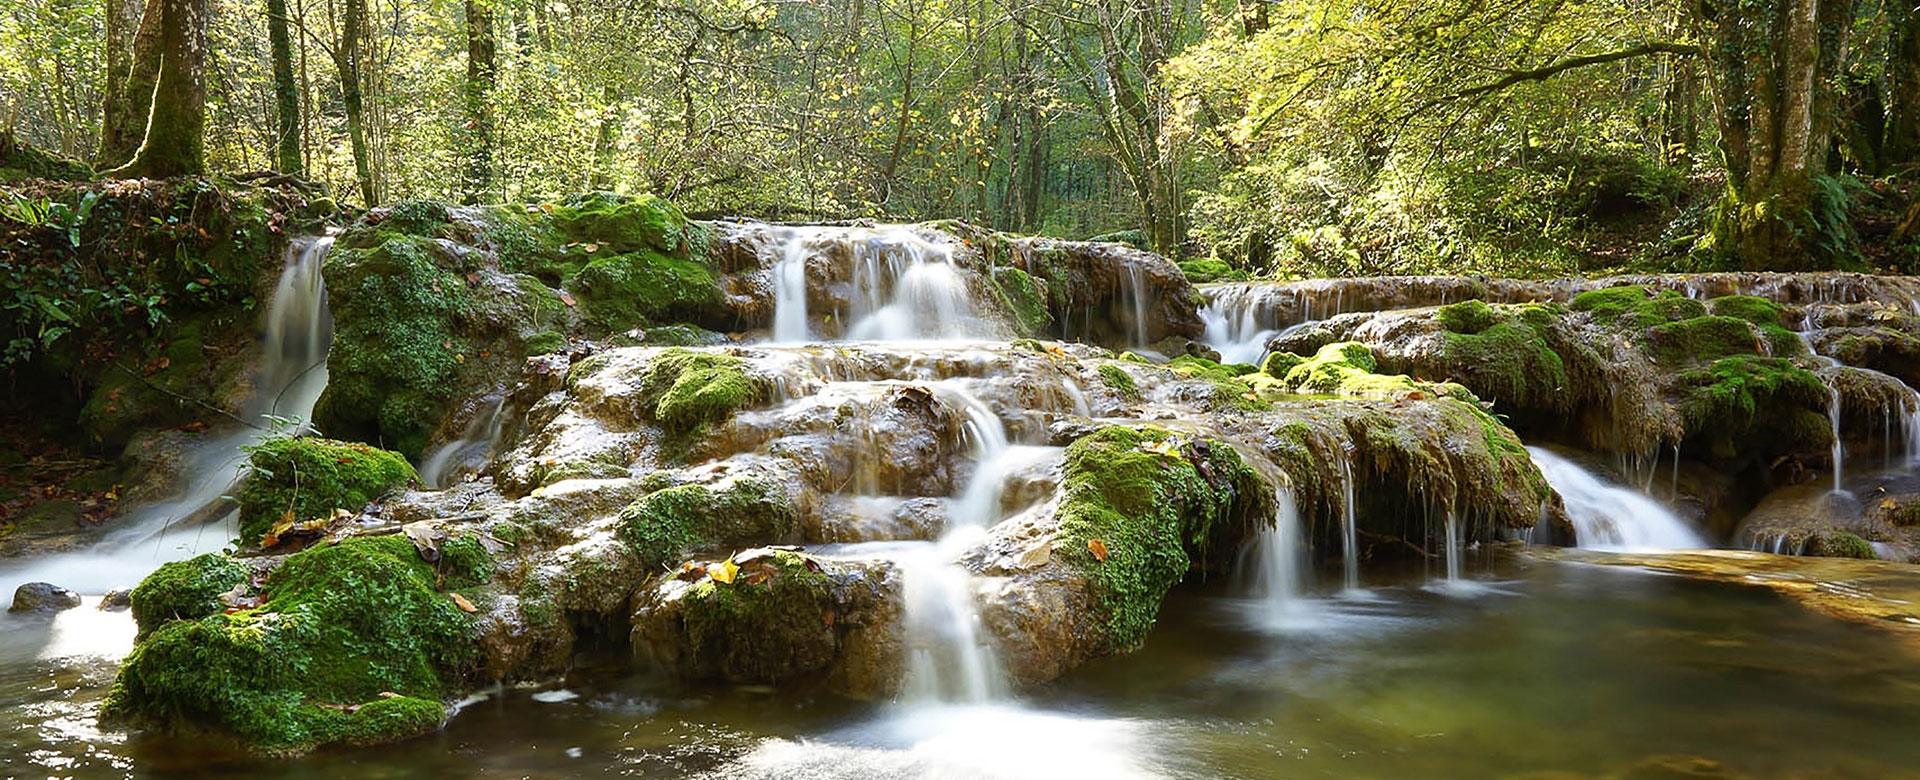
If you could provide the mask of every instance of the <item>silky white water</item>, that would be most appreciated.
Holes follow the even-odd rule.
[[[1640,492],[1603,480],[1572,462],[1543,448],[1527,447],[1532,459],[1552,488],[1563,498],[1567,515],[1575,528],[1577,547],[1591,549],[1627,550],[1700,549],[1710,545],[1685,522],[1663,506]]]
[[[1200,342],[1220,353],[1222,363],[1244,363],[1257,365],[1264,359],[1267,342],[1281,332],[1264,326],[1260,317],[1259,299],[1246,286],[1205,290],[1206,300],[1199,313],[1206,328]]]
[[[449,487],[462,475],[478,471],[492,452],[502,433],[504,398],[496,396],[486,400],[465,427],[460,438],[441,445],[425,458],[417,470],[423,485],[430,488],[443,489]]]
[[[1294,492],[1291,488],[1282,486],[1275,491],[1276,512],[1272,526],[1261,530],[1246,552],[1241,564],[1244,591],[1252,600],[1251,619],[1255,625],[1266,629],[1283,630],[1299,626],[1311,617],[1312,611],[1304,595],[1309,583],[1308,549],[1303,540],[1303,526]]]
[[[120,527],[86,549],[0,563],[0,591],[7,599],[20,584],[44,581],[91,596],[134,585],[163,563],[223,548],[237,533],[231,503],[225,499],[239,479],[246,454],[244,449],[274,434],[303,428],[327,382],[325,360],[332,333],[320,267],[333,241],[332,237],[296,240],[289,248],[287,265],[279,281],[264,324],[265,341],[257,395],[249,407],[250,425],[209,437],[194,450],[181,470],[185,484],[176,497],[137,509],[116,522]]]

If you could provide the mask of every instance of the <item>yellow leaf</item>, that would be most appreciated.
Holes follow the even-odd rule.
[[[474,613],[478,611],[476,607],[467,599],[457,592],[450,592],[449,595],[452,601],[463,611],[470,613]]]
[[[1108,550],[1104,542],[1099,539],[1089,539],[1087,543],[1087,547],[1097,560],[1104,563],[1108,557]]]
[[[1180,455],[1180,449],[1178,441],[1170,438],[1146,443],[1141,447],[1142,451],[1163,455],[1176,457]]]
[[[723,583],[732,584],[738,575],[739,567],[730,559],[729,559],[717,565],[708,567],[708,574],[714,581]]]

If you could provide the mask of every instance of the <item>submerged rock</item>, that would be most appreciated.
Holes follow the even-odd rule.
[[[81,595],[73,591],[50,583],[35,582],[21,585],[14,591],[13,600],[7,611],[17,613],[51,613],[79,607],[83,603]]]

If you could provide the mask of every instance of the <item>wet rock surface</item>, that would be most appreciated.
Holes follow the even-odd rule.
[[[82,598],[77,592],[49,583],[37,582],[22,585],[15,590],[11,604],[7,611],[15,613],[52,613],[79,607],[83,603]]]

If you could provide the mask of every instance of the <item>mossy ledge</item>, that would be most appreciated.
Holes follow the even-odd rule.
[[[474,539],[460,537],[445,544],[439,565],[426,563],[405,536],[351,538],[294,554],[269,576],[255,606],[243,606],[198,618],[164,623],[135,644],[102,708],[103,721],[166,734],[198,734],[229,738],[251,752],[292,755],[330,744],[366,745],[394,741],[436,730],[446,717],[441,701],[463,688],[475,659],[473,620],[441,589],[475,588],[492,572],[492,560]]]
[[[337,508],[357,511],[368,502],[418,479],[414,469],[401,454],[358,443],[314,438],[281,437],[269,440],[251,450],[249,477],[238,496],[242,541],[253,544],[284,518],[297,522],[324,518]]]
[[[616,528],[617,537],[638,557],[644,567],[654,571],[680,562],[689,551],[789,540],[798,528],[798,513],[788,496],[774,483],[752,478],[741,478],[716,486],[692,484],[667,487],[650,493],[621,510]]]
[[[218,553],[208,553],[187,560],[167,563],[146,577],[130,594],[131,611],[141,637],[175,620],[197,620],[223,611],[225,605],[218,597],[246,581],[251,570],[242,562]]]
[[[1257,524],[1271,522],[1272,490],[1230,445],[1209,439],[1184,436],[1162,428],[1112,426],[1075,441],[1067,450],[1054,550],[1067,564],[1085,569],[1096,593],[1094,602],[1106,629],[1100,654],[1123,652],[1139,645],[1153,626],[1164,595],[1194,568],[1204,565],[1218,534],[1246,533]]]

